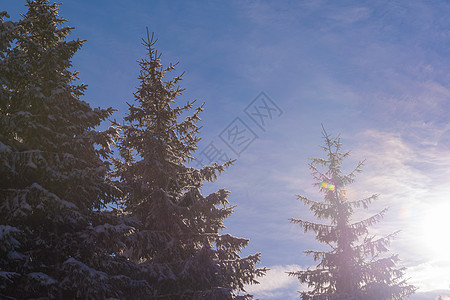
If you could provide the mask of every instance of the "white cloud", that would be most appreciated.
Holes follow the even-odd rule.
[[[444,300],[449,300],[450,298],[450,291],[448,290],[433,290],[435,291],[422,292],[418,292],[409,298],[409,300],[430,300],[439,299],[438,297],[443,297],[440,299]]]
[[[259,279],[260,284],[248,286],[246,290],[256,298],[261,300],[268,299],[293,299],[299,296],[298,290],[304,290],[296,277],[289,276],[286,272],[303,270],[301,266],[293,264],[294,265],[276,265],[267,268],[271,269],[267,273],[267,275]]]
[[[435,213],[439,207],[444,208],[448,200],[447,196],[450,192],[448,181],[450,177],[450,150],[439,148],[431,139],[437,140],[435,136],[431,136],[427,139],[422,137],[423,143],[411,142],[399,133],[388,132],[376,130],[367,130],[353,137],[355,142],[353,154],[353,158],[367,159],[364,171],[357,179],[356,183],[350,189],[350,194],[359,195],[378,193],[382,195],[379,203],[375,203],[374,207],[389,206],[390,210],[385,219],[375,228],[379,234],[385,234],[397,230],[401,230],[398,240],[394,240],[391,249],[393,253],[399,253],[401,260],[401,264],[407,266],[406,278],[411,277],[409,282],[419,287],[421,292],[447,288],[450,283],[450,261],[447,255],[436,256],[436,247],[448,247],[450,241],[442,241],[442,239],[449,239],[446,233],[441,233],[441,240],[437,238],[433,241],[430,236],[436,236],[435,232],[446,231],[437,224],[433,229],[428,222],[439,215]],[[435,127],[435,133],[443,130]],[[431,127],[426,131],[433,131]]]
[[[450,278],[448,270],[450,266],[450,262],[435,261],[431,261],[408,268],[408,273],[411,277],[411,282],[419,287],[419,292],[427,292],[435,290],[439,288],[450,288]],[[450,296],[450,290],[447,290],[447,293],[444,295]]]

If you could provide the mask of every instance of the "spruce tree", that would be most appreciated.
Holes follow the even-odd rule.
[[[127,222],[134,225],[134,231],[128,238],[123,254],[129,259],[135,262],[148,271],[148,280],[153,290],[151,296],[160,299],[232,299],[240,292],[244,292],[244,284],[258,283],[255,278],[264,274],[265,269],[254,269],[260,258],[260,253],[241,258],[239,252],[250,240],[220,233],[225,227],[223,222],[234,210],[227,200],[229,192],[223,189],[204,197],[201,192],[201,188],[205,181],[213,181],[231,162],[221,165],[216,164],[198,169],[188,166],[193,158],[192,154],[197,148],[199,128],[197,124],[203,105],[195,107],[192,101],[180,106],[175,103],[184,90],[179,85],[183,74],[169,79],[164,78],[175,69],[175,65],[162,66],[160,55],[154,48],[156,40],[147,34],[147,39],[142,40],[147,52],[147,57],[138,62],[140,66],[139,87],[134,94],[135,102],[129,105],[129,110],[122,126],[122,134],[117,144],[122,158],[115,161],[116,167],[115,175],[120,179],[119,188],[124,192],[123,207]]]
[[[307,300],[318,299],[335,300],[367,300],[402,299],[414,293],[417,288],[407,284],[403,278],[405,269],[397,266],[399,260],[398,255],[388,253],[388,247],[391,240],[398,232],[379,238],[369,234],[369,227],[379,222],[386,213],[387,208],[368,218],[358,221],[353,220],[355,209],[362,208],[367,209],[372,201],[378,199],[376,194],[364,199],[353,201],[347,200],[345,191],[346,187],[354,181],[356,174],[360,172],[364,162],[359,162],[354,170],[346,175],[341,169],[344,159],[349,156],[350,152],[341,152],[341,145],[339,137],[333,139],[323,128],[323,137],[326,143],[322,147],[326,154],[326,158],[313,158],[309,164],[313,177],[316,181],[315,185],[324,196],[324,201],[314,201],[302,196],[298,196],[310,209],[318,219],[329,220],[328,224],[318,223],[292,218],[290,222],[301,225],[305,232],[314,231],[317,240],[331,248],[329,251],[319,251],[309,250],[304,252],[312,256],[318,263],[315,269],[310,269],[287,273],[291,276],[297,277],[301,283],[306,283],[310,290],[301,292],[302,299]]]
[[[80,40],[65,41],[72,28],[62,26],[66,21],[58,16],[58,4],[49,4],[48,0],[27,1],[28,11],[18,22],[4,21],[5,13],[0,13],[0,179],[0,298],[5,299],[55,298],[60,299],[104,299],[110,297],[127,298],[123,295],[137,286],[143,289],[149,285],[144,281],[127,276],[140,277],[139,266],[130,263],[114,253],[121,239],[132,228],[121,224],[113,214],[102,210],[118,196],[117,190],[108,179],[107,174],[109,167],[106,161],[111,153],[110,144],[116,131],[113,127],[101,133],[94,128],[111,115],[112,109],[93,109],[81,98],[86,86],[74,84],[78,74],[71,70],[71,59],[84,42]]]

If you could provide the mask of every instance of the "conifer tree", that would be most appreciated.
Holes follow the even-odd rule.
[[[367,300],[402,299],[414,293],[417,288],[407,284],[403,278],[405,269],[397,266],[399,260],[398,255],[388,254],[388,247],[391,240],[398,232],[379,238],[369,234],[369,227],[379,222],[386,213],[386,209],[366,219],[359,221],[353,220],[354,214],[354,209],[362,208],[367,209],[371,202],[377,199],[378,195],[373,195],[364,199],[353,201],[347,200],[345,191],[346,186],[354,182],[356,174],[360,172],[364,162],[359,162],[355,169],[348,174],[344,174],[341,168],[344,159],[349,156],[349,152],[341,152],[341,145],[339,137],[333,139],[323,128],[323,137],[326,145],[322,147],[326,154],[326,158],[314,158],[309,165],[319,191],[324,194],[324,201],[314,201],[302,196],[298,196],[310,209],[318,219],[329,220],[326,224],[313,222],[292,218],[290,222],[301,225],[305,232],[313,231],[318,241],[330,247],[330,251],[319,251],[309,250],[304,252],[312,256],[318,263],[315,269],[310,269],[287,273],[291,276],[297,277],[301,283],[306,283],[311,290],[300,293],[303,300],[321,299],[332,300]]]
[[[238,253],[249,243],[247,239],[234,237],[228,234],[219,234],[225,227],[222,221],[234,211],[227,200],[229,192],[223,189],[204,197],[201,193],[201,188],[204,182],[214,180],[231,162],[221,165],[216,164],[197,169],[188,166],[194,152],[197,148],[199,128],[197,124],[203,105],[194,108],[194,101],[180,106],[174,103],[184,90],[178,85],[182,79],[182,74],[171,79],[164,79],[170,72],[175,70],[175,64],[164,68],[161,63],[160,55],[154,48],[156,40],[147,34],[147,40],[142,40],[148,56],[139,62],[141,70],[139,78],[140,84],[134,95],[135,103],[129,105],[129,111],[121,127],[122,135],[117,144],[120,150],[121,159],[116,161],[116,175],[120,180],[119,188],[124,192],[124,213],[128,215],[127,222],[134,225],[134,231],[128,238],[123,254],[133,261],[139,264],[148,271],[148,281],[152,287],[152,296],[159,299],[231,299],[237,296],[238,292],[244,291],[244,284],[258,283],[255,278],[264,274],[264,269],[255,269],[255,265],[260,259],[260,253],[241,258]]]
[[[114,128],[101,132],[93,129],[112,114],[113,109],[92,109],[85,101],[79,100],[87,86],[74,84],[78,73],[70,71],[72,57],[83,44],[82,40],[65,41],[72,28],[60,26],[66,21],[58,16],[58,4],[49,4],[48,0],[28,1],[28,11],[18,22],[4,21],[5,13],[0,14],[0,228],[0,299],[27,299],[44,297],[54,299],[104,299],[110,297],[127,298],[122,295],[136,286],[141,287],[148,286],[147,282],[127,276],[139,276],[138,267],[114,254],[115,244],[121,241],[113,235],[121,237],[132,228],[124,225],[114,227],[108,226],[109,219],[117,222],[114,216],[101,210],[118,196],[117,191],[107,178],[108,164],[104,162],[111,153],[110,145],[116,132]],[[103,234],[109,230],[110,237]]]

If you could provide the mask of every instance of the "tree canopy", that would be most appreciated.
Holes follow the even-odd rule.
[[[225,229],[223,221],[234,211],[227,199],[229,192],[223,188],[205,197],[200,193],[204,181],[213,181],[231,162],[221,165],[215,164],[196,169],[187,165],[193,158],[192,154],[197,148],[199,128],[197,124],[203,105],[194,107],[195,101],[186,103],[180,106],[175,103],[184,91],[179,85],[183,74],[165,80],[169,73],[175,71],[175,65],[162,66],[161,56],[155,48],[156,39],[148,34],[143,43],[147,51],[147,57],[138,62],[141,69],[139,79],[140,85],[134,95],[135,101],[129,108],[124,124],[120,126],[122,133],[118,142],[121,158],[115,160],[116,169],[115,176],[120,178],[118,187],[124,192],[123,205],[129,220],[135,224],[135,231],[129,236],[124,254],[134,261],[143,263],[152,269],[154,278],[152,282],[156,295],[164,297],[204,297],[212,299],[230,299],[244,291],[244,284],[258,283],[255,278],[264,274],[265,269],[255,269],[255,265],[260,259],[260,253],[241,258],[239,252],[250,240],[219,233]]]
[[[92,108],[82,98],[87,85],[76,84],[77,72],[72,70],[72,58],[84,43],[81,39],[66,41],[73,28],[64,25],[66,21],[58,15],[59,5],[45,0],[27,0],[28,11],[18,22],[6,21],[7,12],[0,13],[0,210],[0,297],[10,299],[47,298],[56,299],[227,299],[252,298],[248,295],[240,296],[245,284],[257,283],[256,278],[266,271],[255,267],[260,259],[260,253],[240,258],[240,251],[250,240],[220,233],[225,229],[223,220],[234,211],[227,199],[229,192],[223,189],[204,197],[200,192],[204,181],[211,181],[230,164],[205,166],[200,169],[188,167],[199,140],[197,123],[203,106],[195,107],[190,103],[180,106],[173,104],[183,91],[178,85],[181,75],[167,81],[164,76],[175,70],[173,65],[163,68],[152,38],[143,41],[149,57],[140,61],[140,86],[123,124],[114,124],[102,132],[96,127],[112,115],[113,109]],[[114,159],[111,145],[116,143],[121,156]]]
[[[360,172],[364,162],[359,162],[355,168],[349,174],[344,174],[342,170],[342,162],[349,156],[351,152],[342,152],[342,146],[339,136],[335,138],[327,134],[324,128],[323,133],[324,144],[322,148],[326,154],[324,158],[313,158],[309,166],[312,171],[312,175],[316,183],[314,184],[324,196],[324,201],[315,201],[299,195],[299,199],[310,208],[316,218],[320,220],[328,220],[328,223],[318,223],[292,218],[290,222],[300,225],[305,232],[312,231],[316,235],[316,239],[329,247],[330,251],[321,251],[309,250],[304,252],[312,256],[318,263],[315,269],[311,269],[289,272],[289,275],[297,277],[301,283],[306,283],[311,290],[300,292],[303,300],[330,299],[336,300],[363,299],[402,299],[414,293],[416,289],[413,285],[408,285],[403,277],[405,268],[397,267],[399,260],[398,255],[388,253],[388,247],[391,240],[398,232],[379,238],[370,234],[369,227],[381,221],[388,209],[384,209],[368,218],[357,221],[353,220],[355,209],[367,209],[373,200],[377,200],[378,194],[358,200],[349,200],[346,196],[346,187],[354,182],[356,175]]]

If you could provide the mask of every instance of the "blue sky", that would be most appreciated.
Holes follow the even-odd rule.
[[[227,222],[226,232],[252,240],[243,254],[262,252],[262,264],[272,269],[259,286],[248,287],[259,299],[293,299],[302,288],[296,280],[285,276],[284,272],[313,266],[312,260],[303,254],[303,250],[323,247],[287,220],[292,217],[312,218],[294,194],[301,194],[320,201],[321,196],[315,188],[307,166],[308,158],[321,156],[321,122],[331,134],[340,134],[345,148],[353,151],[347,167],[366,158],[364,171],[348,191],[349,198],[358,199],[378,192],[382,197],[369,211],[374,212],[388,205],[390,209],[384,221],[373,229],[376,234],[386,234],[399,229],[403,230],[391,247],[391,251],[399,254],[411,283],[419,287],[419,293],[410,299],[434,299],[438,294],[450,296],[450,243],[448,236],[450,204],[450,100],[450,55],[450,4],[445,1],[150,1],[65,0],[59,13],[74,27],[73,37],[88,40],[72,61],[82,82],[89,85],[84,99],[94,106],[117,108],[116,119],[121,120],[137,86],[138,66],[136,61],[146,54],[139,40],[144,37],[146,25],[159,39],[157,46],[164,64],[180,61],[176,74],[186,71],[182,85],[186,90],[179,102],[196,99],[206,102],[199,153],[211,144],[237,161],[217,182],[204,188],[205,193],[224,187],[231,191],[230,201],[238,206]],[[258,136],[238,157],[219,136],[237,118]],[[261,129],[243,110],[263,91],[283,113],[274,113]],[[26,10],[23,1],[2,0],[1,9],[9,12],[14,21]]]

